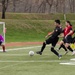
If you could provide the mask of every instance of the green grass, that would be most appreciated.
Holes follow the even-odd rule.
[[[54,20],[19,20],[15,19],[17,20],[11,19],[7,19],[3,20],[1,18],[1,21],[4,21],[6,24],[7,31],[6,34],[6,42],[18,42],[33,41],[43,41],[46,39],[44,37],[46,36],[48,32],[53,31],[54,27],[55,27],[54,24]],[[72,21],[71,21],[73,25],[73,29],[75,29],[75,24],[74,26],[75,22],[73,19]],[[62,21],[62,25],[64,28],[65,24],[64,26],[64,21]]]
[[[13,19],[26,20],[52,20],[59,19],[64,20],[64,14],[62,13],[55,13],[57,14],[49,13],[51,14],[43,13],[10,13],[6,12],[6,19]],[[69,20],[75,20],[75,13],[70,13],[66,14],[66,19]],[[0,19],[1,17],[1,11],[0,13]]]
[[[69,20],[75,20],[75,13],[71,13],[66,15],[68,21]]]
[[[19,20],[8,19],[4,20],[0,20],[3,21],[6,23],[7,32],[6,33],[6,41],[8,42],[12,42],[10,41],[14,42],[17,41],[15,42],[20,41],[18,42],[23,41],[43,41],[46,34],[50,31],[52,31],[52,30],[54,26],[52,26],[52,23],[55,21],[44,20],[46,21],[40,20]],[[50,29],[51,27],[52,29]]]
[[[67,75],[74,75],[75,73],[74,68],[75,70],[75,66],[67,65],[61,65],[58,63],[65,62],[72,62],[74,61],[70,61],[70,59],[75,57],[75,56],[72,56],[70,51],[67,55],[64,55],[65,52],[62,50],[58,52],[61,53],[63,56],[61,60],[57,59],[59,58],[53,54],[50,50],[50,46],[48,46],[43,53],[43,55],[39,56],[41,55],[36,55],[36,53],[33,55],[35,56],[30,57],[32,56],[28,56],[30,55],[28,54],[30,50],[33,50],[35,52],[39,50],[40,50],[40,47],[37,47],[29,49],[24,49],[13,51],[14,50],[10,51],[9,51],[5,53],[0,52],[0,75],[64,75],[62,74]],[[31,45],[30,47],[32,47]]]
[[[61,65],[58,63],[65,62],[72,62],[74,61],[70,61],[70,59],[75,57],[75,56],[70,55],[73,53],[70,52],[66,55],[64,55],[64,51],[62,50],[58,52],[63,55],[62,59],[60,61],[57,56],[56,56],[50,51],[50,47],[48,47],[50,46],[46,47],[45,51],[44,51],[42,56],[38,55],[36,55],[36,52],[33,57],[30,57],[28,54],[30,50],[33,50],[35,52],[41,49],[40,48],[40,47],[31,48],[27,49],[15,50],[9,51],[5,53],[0,52],[0,75],[75,75],[75,70],[74,72],[75,66],[71,65]],[[63,16],[63,14],[26,14],[22,13],[24,14],[16,13],[6,13],[7,15],[6,14],[6,19],[4,20],[0,19],[0,21],[2,21],[6,23],[7,32],[6,35],[6,42],[18,42],[39,41],[43,41],[45,40],[45,36],[48,32],[53,30],[54,28],[54,19],[61,19],[62,25],[64,28],[64,24],[65,22]],[[74,30],[75,28],[75,20],[72,16],[68,15],[67,14],[68,20],[70,20],[72,22],[73,26]],[[1,18],[1,14],[0,12],[0,16]],[[31,47],[33,46],[29,46],[27,47]]]
[[[50,14],[38,13],[6,13],[6,19],[13,19],[26,20],[52,20],[59,19],[64,20],[64,18],[63,14],[59,13],[60,14],[52,14],[54,13]],[[0,16],[1,18],[1,14],[0,12]]]

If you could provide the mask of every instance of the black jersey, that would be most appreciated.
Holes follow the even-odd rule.
[[[51,37],[54,38],[58,37],[58,35],[60,35],[62,31],[62,27],[60,26],[56,26],[53,33]]]

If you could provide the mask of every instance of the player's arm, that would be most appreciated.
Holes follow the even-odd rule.
[[[57,37],[63,38],[64,36],[64,34],[62,33]]]
[[[46,37],[46,38],[52,35],[54,31],[50,32],[49,32]]]
[[[64,37],[68,37],[67,36],[72,34],[73,32],[73,30],[69,30],[71,31]]]

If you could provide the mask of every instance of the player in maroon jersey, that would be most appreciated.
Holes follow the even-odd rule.
[[[66,52],[65,54],[69,53],[68,52],[67,49],[68,49],[72,52],[73,52],[74,55],[75,53],[70,46],[70,43],[72,43],[72,36],[74,32],[73,32],[71,23],[69,22],[71,21],[66,21],[66,26],[63,31],[64,36],[62,41],[60,43],[59,51],[62,47]]]

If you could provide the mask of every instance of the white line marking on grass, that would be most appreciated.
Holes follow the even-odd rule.
[[[59,63],[62,65],[75,65],[75,62],[67,62],[65,63]]]
[[[75,61],[74,63],[75,59],[75,58],[70,59],[71,61],[72,62],[68,61],[70,62],[59,63],[62,65],[75,65]]]
[[[7,49],[9,51],[18,50],[29,49],[41,47],[42,46],[33,46],[31,47],[25,47],[19,48]]]
[[[11,51],[22,50],[27,49],[38,48],[42,46],[31,46],[33,47],[28,47],[16,48],[8,49],[5,51]],[[1,53],[3,51],[1,50],[0,50]],[[46,45],[49,46],[51,45]]]
[[[2,62],[6,63],[7,62],[13,63],[12,62],[20,63],[21,62],[27,63],[30,62],[28,63],[35,62],[33,63],[42,62],[61,62],[61,60],[32,60],[28,61],[30,60],[24,61],[19,61],[9,60],[5,60],[7,61],[0,60],[0,64]],[[66,61],[66,62],[68,61],[64,60],[62,62]]]
[[[30,54],[28,54],[0,54],[0,56],[26,56]]]
[[[40,63],[46,62],[44,63],[51,62],[61,62],[58,60],[54,60],[46,61],[48,60],[38,61],[33,61],[35,60],[29,61],[13,61],[15,60],[9,61],[2,61],[1,59],[0,63],[16,63],[18,64],[9,65],[2,67],[0,67],[0,69],[4,69],[9,67],[13,67],[20,64],[27,63],[39,63],[42,62]]]
[[[16,48],[8,49],[5,51],[10,51],[21,50],[27,49],[38,48],[42,46],[31,46],[33,47],[28,47]],[[0,51],[2,51],[1,49]]]
[[[75,61],[75,58],[71,58],[73,59],[69,59]]]

